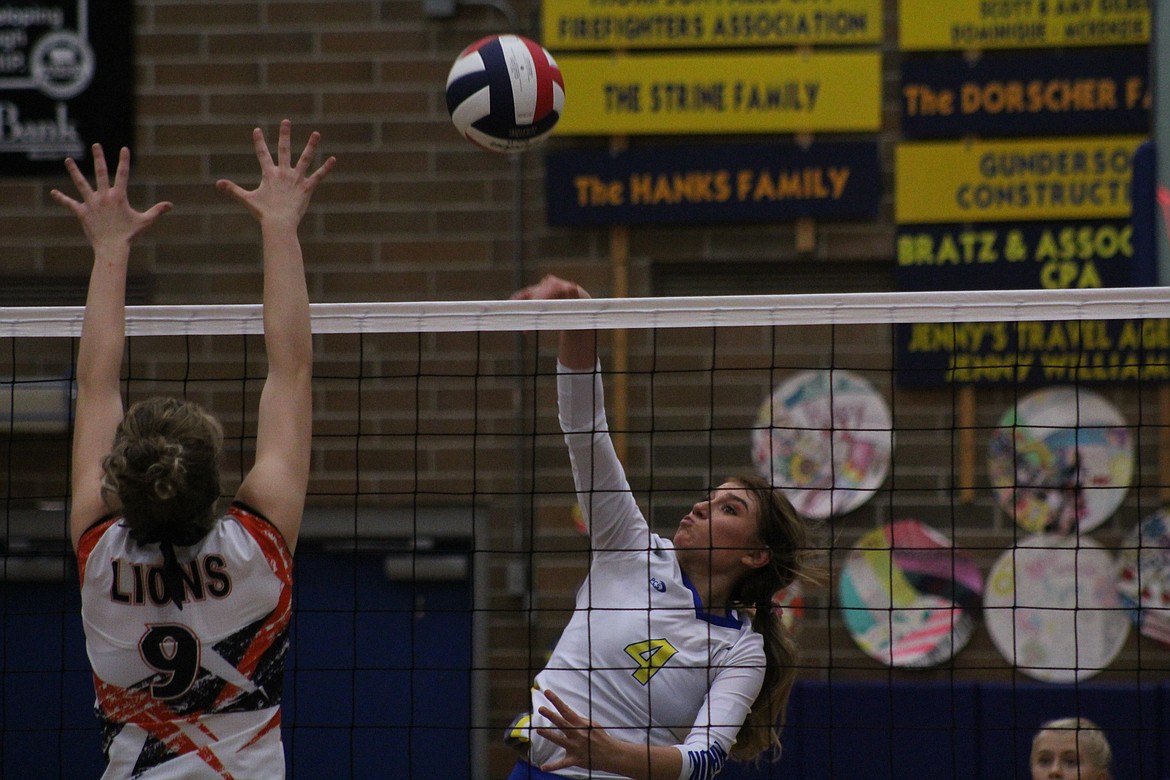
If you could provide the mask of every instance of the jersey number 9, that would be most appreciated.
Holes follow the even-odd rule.
[[[184,626],[176,624],[154,624],[149,626],[139,643],[139,651],[144,662],[159,674],[159,679],[151,684],[151,694],[155,699],[170,700],[181,696],[191,689],[197,676],[200,663],[200,644],[194,634]]]

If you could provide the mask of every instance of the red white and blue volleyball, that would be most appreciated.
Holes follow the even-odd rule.
[[[485,149],[497,152],[519,152],[541,143],[548,137],[563,112],[565,95],[563,76],[553,57],[539,44],[521,35],[505,34],[486,37],[465,48],[456,59],[449,73],[446,86],[447,106],[455,126],[469,141]]]

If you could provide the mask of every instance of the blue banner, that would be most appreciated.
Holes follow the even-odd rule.
[[[947,323],[917,323],[896,325],[896,376],[899,387],[936,387],[954,384],[987,385],[1150,382],[1163,383],[1170,381],[1170,320],[1162,319],[1130,320],[1086,320],[1027,322]]]
[[[896,325],[896,383],[904,387],[937,387],[952,384],[990,385],[1170,381],[1170,319],[1146,320],[1088,320],[1061,322],[919,323]],[[1113,220],[955,224],[899,225],[896,239],[897,289],[904,291],[1003,289],[1061,289],[1141,286],[1149,284],[1148,272],[1134,261],[1136,236],[1130,220]]]
[[[604,148],[553,151],[546,156],[546,212],[550,226],[592,226],[638,224],[722,223],[795,220],[799,218],[870,219],[877,216],[881,192],[881,180],[876,142],[813,143],[806,148],[793,144],[657,145],[614,153]]]
[[[977,137],[1059,136],[1097,134],[1141,134],[1149,131],[1151,97],[1148,52],[1144,46],[1107,49],[986,53],[972,63],[960,54],[908,55],[902,61],[901,118],[903,136],[912,139]]]
[[[896,240],[897,289],[904,291],[1002,289],[1070,289],[1139,286],[1151,283],[1147,276],[1139,274],[1134,264],[1134,227],[1128,220],[1074,220],[1059,222],[899,225]]]

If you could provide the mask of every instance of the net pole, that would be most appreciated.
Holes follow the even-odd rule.
[[[816,247],[816,223],[812,217],[798,217],[794,224],[794,248],[797,253],[806,254],[812,253]],[[802,132],[796,134],[794,139],[797,146],[803,151],[807,151],[813,142],[814,138],[812,132]],[[796,51],[804,57],[810,57],[813,49],[809,46],[800,46]]]
[[[628,398],[628,367],[629,363],[628,330],[616,328],[611,335],[612,393],[613,397],[612,412],[614,419],[611,436],[617,455],[623,462],[627,462]],[[612,293],[614,298],[625,298],[629,296],[629,228],[625,225],[615,225],[610,230],[610,253]],[[611,138],[611,152],[625,152],[628,147],[628,137],[621,135]]]
[[[975,434],[976,420],[976,396],[974,387],[968,384],[960,387],[958,393],[959,486],[958,499],[961,503],[970,503],[975,500],[976,440]]]
[[[1158,387],[1159,424],[1158,429],[1158,471],[1159,479],[1158,494],[1160,499],[1163,503],[1170,502],[1170,385],[1163,384]]]

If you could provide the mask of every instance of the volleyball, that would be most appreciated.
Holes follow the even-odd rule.
[[[446,85],[447,106],[454,125],[465,138],[484,149],[497,152],[520,152],[543,142],[554,128],[563,110],[565,93],[563,77],[553,57],[540,45],[522,36],[506,34],[485,37],[465,48],[456,59],[449,73]]]

